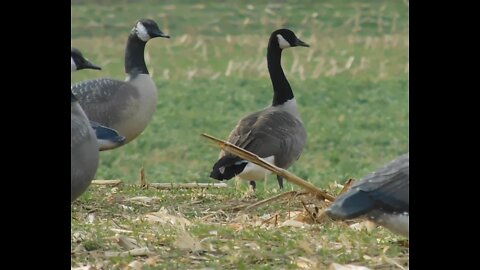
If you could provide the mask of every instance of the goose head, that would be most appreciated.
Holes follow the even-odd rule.
[[[90,62],[90,61],[83,57],[82,53],[77,49],[75,48],[71,48],[71,72],[72,72],[83,69],[93,69],[100,70],[102,69],[98,66]]]
[[[162,32],[158,26],[156,22],[150,19],[141,19],[136,22],[136,23],[133,29],[132,28],[132,33],[135,34],[138,38],[144,42],[146,42],[151,39],[157,37],[170,38],[170,36]]]
[[[277,45],[280,49],[284,49],[297,46],[310,47],[309,45],[301,40],[296,36],[294,32],[288,29],[279,29],[275,31],[271,34],[271,38],[270,38],[272,45]]]

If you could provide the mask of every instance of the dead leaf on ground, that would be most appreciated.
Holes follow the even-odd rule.
[[[91,212],[93,213],[89,213],[87,216],[87,220],[86,223],[89,224],[93,224],[96,216],[95,213],[96,212]]]
[[[317,262],[307,258],[303,257],[298,257],[295,261],[296,265],[300,268],[303,269],[313,269],[311,268],[317,265]]]
[[[188,233],[188,232],[181,230],[178,235],[176,241],[175,239],[174,245],[178,248],[184,250],[188,250],[194,252],[202,250],[201,244],[199,240],[195,237]]]
[[[143,269],[143,267],[144,263],[140,261],[136,260],[135,260],[131,262],[130,262],[127,267],[126,269],[133,270],[139,270]]]
[[[311,225],[306,223],[301,222],[296,220],[288,220],[284,222],[279,226],[282,227],[290,227],[303,228],[307,228],[311,227]]]
[[[403,264],[403,262],[395,260],[395,259],[387,257],[388,256],[383,255],[382,258],[385,262],[391,265],[394,265],[399,268],[403,270],[407,269],[401,265],[402,262]]]
[[[183,227],[192,225],[191,224],[191,222],[187,219],[181,216],[172,215],[168,213],[168,210],[162,207],[159,211],[151,213],[147,213],[144,217],[147,221],[154,223],[168,224],[170,225],[179,226]]]
[[[118,245],[119,245],[126,250],[133,250],[131,249],[139,248],[139,245],[138,245],[136,240],[132,238],[121,235],[116,235],[115,238],[116,241]]]
[[[158,265],[161,260],[162,262],[162,257],[159,255],[155,255],[157,256],[153,256],[146,259],[145,264],[150,266],[154,266]]]
[[[152,253],[147,247],[142,247],[144,248],[138,248],[127,251],[122,252],[106,251],[104,255],[106,256],[104,257],[108,257],[127,256],[146,256]]]
[[[368,220],[363,221],[359,222],[349,225],[349,227],[355,230],[361,231],[362,230],[366,230],[367,232],[371,232],[373,229],[377,227],[378,226],[374,223]]]
[[[328,269],[331,270],[369,270],[371,269],[363,266],[352,265],[354,264],[343,265],[335,263],[332,263],[329,267]]]
[[[85,266],[75,267],[71,267],[71,270],[98,270],[95,266],[87,265]]]
[[[259,250],[260,248],[260,247],[257,243],[253,242],[248,242],[250,243],[246,243],[243,245],[253,250]]]
[[[136,197],[134,197],[126,199],[125,201],[136,202],[142,203],[147,205],[153,202],[154,201],[160,200],[160,198],[156,197],[138,196]]]
[[[313,255],[315,252],[311,244],[308,242],[304,240],[301,240],[297,242],[299,248],[303,250],[308,255]]]
[[[235,230],[235,231],[239,231],[243,229],[244,228],[242,224],[238,223],[231,223],[226,226],[228,226]]]
[[[132,230],[128,230],[115,228],[108,228],[112,231],[118,233],[133,233],[133,231]]]

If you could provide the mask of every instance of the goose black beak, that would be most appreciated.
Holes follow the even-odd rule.
[[[94,64],[87,60],[86,59],[84,64],[85,65],[83,65],[85,69],[90,69],[101,70],[101,67],[98,66]]]
[[[309,47],[311,46],[301,40],[297,38],[295,45],[298,46]]]
[[[152,33],[152,37],[157,37],[170,38],[170,36],[166,34],[159,30],[157,30]]]

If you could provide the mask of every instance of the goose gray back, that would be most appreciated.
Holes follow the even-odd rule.
[[[148,19],[142,19],[136,22],[128,38],[125,53],[125,70],[127,77],[125,81],[106,78],[100,78],[82,82],[72,85],[71,90],[78,99],[89,119],[107,127],[112,128],[125,137],[125,142],[119,145],[124,145],[136,138],[143,132],[151,120],[156,108],[157,100],[157,88],[147,69],[144,57],[145,45],[151,39],[157,37],[169,38],[169,36],[163,33],[159,28],[155,21]]]
[[[268,45],[267,54],[268,69],[273,87],[273,100],[271,106],[248,115],[240,120],[228,138],[228,142],[254,153],[281,168],[288,168],[299,158],[304,148],[307,136],[306,131],[297,108],[297,104],[291,87],[283,71],[281,64],[281,54],[284,49],[298,46],[309,47],[309,45],[299,39],[290,29],[278,29],[271,34]],[[249,181],[255,190],[255,181],[263,179],[270,172],[256,165],[231,154],[221,151],[219,160],[214,165],[209,177],[219,180],[228,180],[237,175],[242,179]],[[277,176],[279,187],[283,189],[283,179]]]
[[[395,233],[408,237],[409,231],[409,153],[406,153],[386,165],[378,170],[368,175],[356,183],[345,193],[339,196],[334,202],[325,212],[332,218],[340,220],[347,219],[352,219],[360,216],[364,216],[376,223],[385,227]]]
[[[74,95],[71,92],[71,202],[77,199],[87,189],[94,177],[97,169],[99,157],[99,147],[96,136],[87,117]],[[100,69],[99,67],[94,65],[83,57],[81,53],[76,49],[72,48],[71,56],[72,72],[78,70],[90,68],[91,69]]]

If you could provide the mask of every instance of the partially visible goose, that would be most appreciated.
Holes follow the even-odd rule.
[[[157,37],[169,38],[169,36],[163,33],[159,28],[156,22],[150,19],[139,19],[133,28],[128,38],[125,53],[125,70],[127,77],[125,81],[106,78],[101,78],[82,82],[72,85],[71,89],[83,108],[89,119],[116,130],[125,137],[125,144],[131,141],[141,134],[150,121],[156,108],[157,100],[157,89],[153,80],[150,76],[144,60],[144,52],[146,43],[151,39]]]
[[[77,199],[85,191],[92,181],[97,169],[99,157],[99,147],[96,136],[86,115],[75,97],[73,93],[71,93],[71,202]],[[71,53],[71,64],[72,72],[77,70],[86,69],[99,69],[101,68],[93,64],[83,57],[79,50],[72,48]]]
[[[71,50],[71,72],[72,72],[83,69],[93,69],[100,70],[102,69],[98,66],[92,63],[84,57],[82,53],[77,49],[72,47]]]
[[[351,187],[349,191],[339,196],[330,207],[326,210],[326,214],[332,218],[341,220],[346,219],[352,219],[360,216],[364,216],[376,223],[385,227],[395,233],[408,237],[409,233],[409,153],[406,153],[378,170],[360,180]]]
[[[300,156],[306,142],[306,131],[297,109],[297,104],[293,92],[281,66],[281,54],[284,49],[298,46],[309,47],[309,45],[297,38],[291,30],[285,29],[278,29],[271,34],[268,45],[267,54],[268,69],[273,86],[273,98],[272,105],[260,111],[255,112],[241,119],[228,138],[229,142],[256,154],[279,167],[288,169]],[[254,164],[233,155],[221,151],[219,160],[214,165],[209,177],[219,180],[228,180],[237,175],[242,179],[249,181],[251,185],[255,190],[255,181],[263,179],[270,172]],[[277,175],[279,187],[283,189],[283,179]]]
[[[91,126],[95,132],[98,142],[100,151],[108,150],[113,149],[119,146],[124,143],[125,137],[120,135],[116,130],[106,127],[94,121],[90,121]],[[72,72],[83,69],[94,69],[101,70],[101,68],[93,64],[85,58],[79,50],[75,48],[71,48],[71,70]]]

